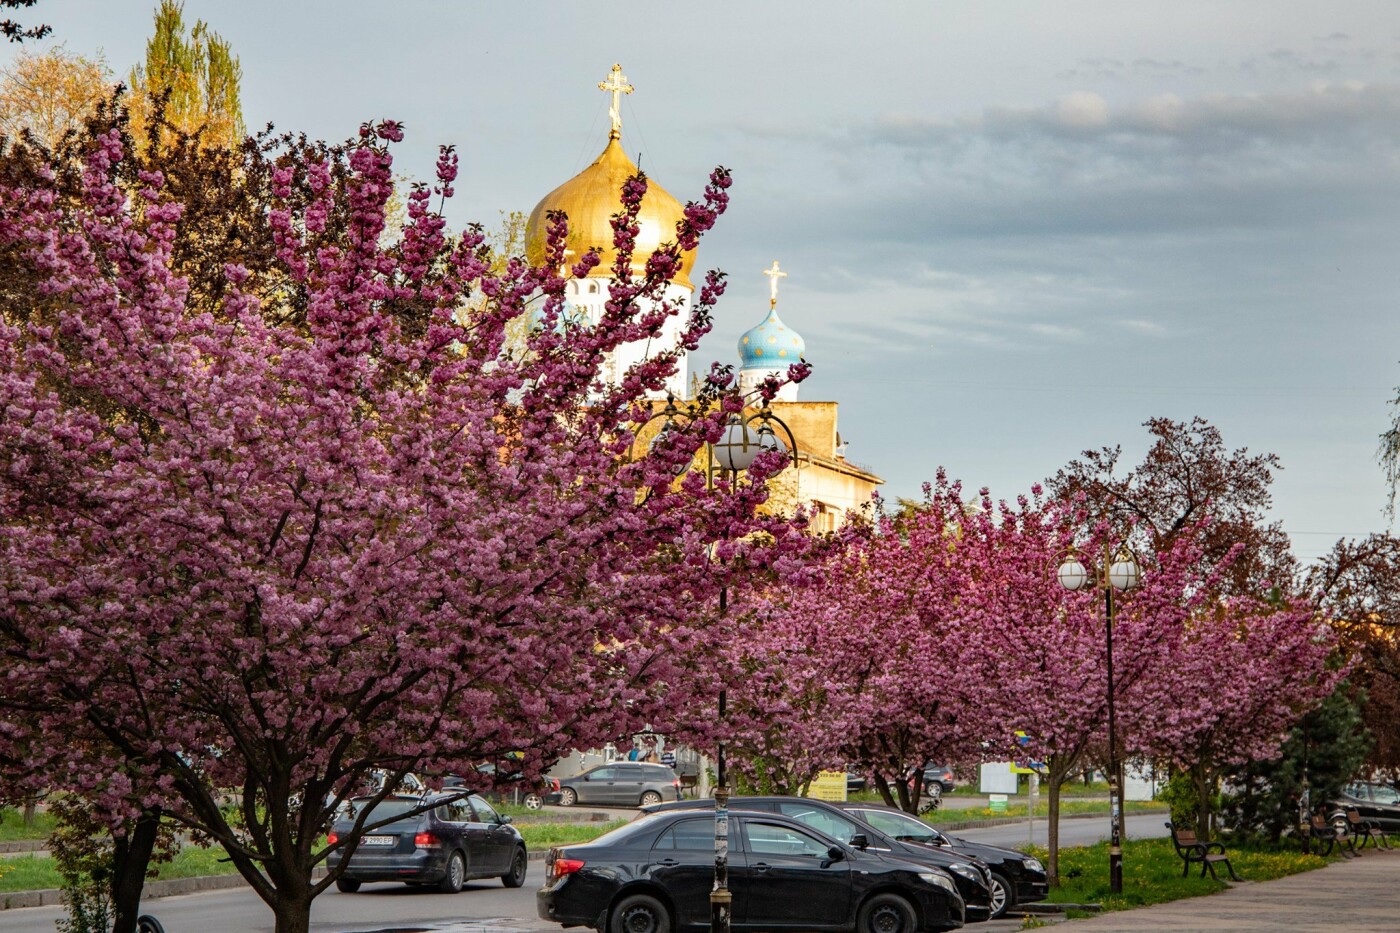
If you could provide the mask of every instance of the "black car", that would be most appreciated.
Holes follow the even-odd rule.
[[[782,814],[859,849],[939,868],[951,876],[965,905],[965,921],[969,923],[981,922],[990,918],[992,908],[991,869],[977,858],[932,847],[900,842],[834,804],[809,798],[777,796],[730,797],[732,807]],[[713,812],[713,799],[702,799],[642,808],[645,813],[690,809],[705,809]]]
[[[558,780],[558,793],[546,795],[546,802],[569,806],[580,804],[623,806],[642,806],[681,799],[681,783],[675,771],[665,765],[636,762],[613,762],[589,769],[576,775]]]
[[[395,881],[421,886],[435,885],[441,892],[456,893],[468,879],[499,877],[507,887],[520,887],[526,878],[527,850],[520,833],[510,824],[512,818],[498,814],[483,797],[460,790],[414,796],[391,796],[374,805],[359,825],[365,828],[336,884],[340,891],[353,894],[365,882]],[[338,816],[327,839],[330,845],[343,844],[328,855],[327,866],[333,872],[345,856],[357,821],[373,798],[362,798],[350,801]]]
[[[908,933],[954,929],[962,924],[962,904],[949,877],[937,869],[849,847],[799,822],[771,813],[738,810],[730,811],[728,872],[733,930],[858,931],[862,933]],[[714,876],[715,819],[712,813],[681,811],[648,814],[589,843],[550,849],[546,859],[546,881],[536,896],[539,917],[567,926],[587,926],[599,931],[697,931],[710,929],[710,893]]]
[[[1362,819],[1369,821],[1379,830],[1386,833],[1400,833],[1400,792],[1390,785],[1372,782],[1353,782],[1345,787],[1335,803],[1340,807],[1357,809]]]
[[[899,842],[928,846],[958,855],[975,857],[988,866],[991,873],[991,918],[1001,917],[1012,906],[1044,900],[1048,895],[1048,878],[1040,860],[1012,849],[982,844],[945,834],[903,811],[882,805],[847,802],[834,805]]]

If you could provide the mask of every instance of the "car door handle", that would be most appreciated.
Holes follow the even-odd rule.
[[[760,873],[766,873],[772,867],[767,863],[759,862],[753,866],[754,870]]]
[[[670,867],[679,864],[677,860],[669,858],[660,861],[659,864],[662,866]]]

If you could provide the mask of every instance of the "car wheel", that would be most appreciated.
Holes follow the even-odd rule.
[[[670,917],[664,905],[653,897],[646,895],[634,895],[621,901],[612,912],[609,927],[609,933],[670,933],[672,926]]]
[[[538,810],[542,808],[543,804],[543,799],[539,794],[531,793],[525,796],[523,800],[523,805],[529,810]]]
[[[510,870],[500,878],[506,888],[518,888],[522,886],[525,880],[527,871],[527,856],[524,848],[517,848],[512,858]]]
[[[662,796],[658,793],[654,791],[649,791],[641,794],[640,805],[645,806],[658,804],[662,802]]]
[[[336,880],[336,886],[337,890],[343,893],[354,893],[358,892],[361,886],[361,882],[357,880],[342,878]]]
[[[856,926],[858,933],[914,933],[917,929],[917,918],[911,905],[903,897],[890,893],[882,893],[874,896],[861,907]]]
[[[443,879],[438,884],[438,890],[443,893],[456,893],[460,892],[465,881],[466,867],[462,853],[454,851],[450,856]]]
[[[577,792],[571,788],[563,788],[560,792],[560,805],[565,807],[574,806],[578,801]]]
[[[1014,903],[1011,885],[1005,877],[998,873],[992,872],[990,878],[990,892],[991,896],[990,905],[991,912],[990,919],[996,919],[1001,918]]]

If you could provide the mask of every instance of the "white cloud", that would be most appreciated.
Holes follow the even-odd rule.
[[[1109,103],[1100,95],[1089,92],[1077,92],[1061,98],[1055,106],[1055,117],[1064,125],[1076,129],[1099,128],[1107,125],[1109,121]]]

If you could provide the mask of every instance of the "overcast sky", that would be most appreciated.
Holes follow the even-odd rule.
[[[637,90],[624,101],[624,145],[654,179],[683,201],[698,196],[714,164],[734,170],[733,207],[702,245],[699,265],[727,270],[732,284],[698,360],[735,360],[735,339],[766,313],[766,268],[776,257],[788,272],[779,301],[784,321],[804,336],[815,372],[800,397],[838,402],[849,455],[887,478],[887,496],[914,495],[940,464],[969,486],[1013,498],[1088,448],[1122,444],[1127,465],[1143,456],[1148,417],[1207,418],[1231,446],[1280,455],[1274,510],[1306,561],[1340,538],[1385,530],[1385,487],[1374,455],[1400,375],[1400,329],[1393,306],[1400,281],[1400,4],[1392,0],[1208,0],[960,0],[956,2],[705,2],[485,3],[414,0],[187,0],[186,11],[229,39],[242,64],[245,121],[344,139],[365,119],[396,117],[408,125],[399,168],[426,178],[439,142],[457,145],[464,165],[451,220],[495,223],[501,210],[525,210],[592,160],[607,138],[607,97],[595,88],[616,60]],[[86,55],[100,51],[119,74],[141,58],[155,0],[42,0],[29,16],[53,24],[54,40]]]

